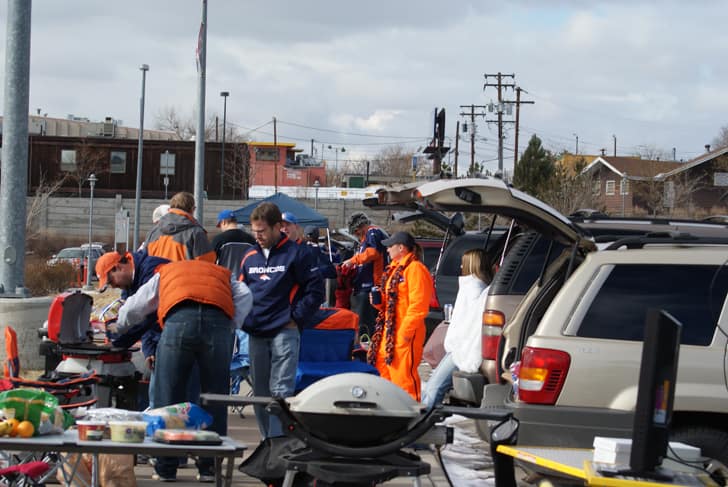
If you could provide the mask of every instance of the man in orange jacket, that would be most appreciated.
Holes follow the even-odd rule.
[[[397,232],[391,238],[381,241],[387,248],[391,261],[381,279],[381,303],[372,298],[372,305],[379,310],[367,360],[378,369],[381,376],[400,386],[416,400],[420,401],[421,381],[417,370],[422,358],[426,332],[425,319],[428,312],[433,286],[429,271],[416,257],[413,251],[416,245],[414,237],[406,232]]]
[[[192,215],[195,207],[194,196],[187,192],[181,192],[174,195],[170,200],[170,208],[151,229],[144,243],[144,247],[149,255],[165,258],[171,261],[189,260],[194,259],[215,262],[216,258],[215,251],[208,238],[207,233],[202,226]]]
[[[353,267],[357,270],[352,283],[352,292],[350,296],[351,309],[360,317],[360,335],[372,333],[377,315],[376,310],[369,304],[369,293],[373,286],[378,286],[381,280],[382,274],[387,262],[384,246],[382,242],[387,236],[381,229],[371,224],[369,217],[364,212],[356,212],[351,215],[348,222],[349,232],[357,237],[360,242],[356,254],[341,264],[345,273],[348,268]]]
[[[186,401],[188,397],[187,391],[193,367],[198,367],[201,392],[208,393],[228,394],[230,386],[230,364],[233,350],[234,328],[240,328],[252,306],[252,295],[246,284],[231,279],[231,272],[226,268],[200,260],[183,260],[162,265],[156,273],[128,299],[119,311],[118,320],[120,332],[140,322],[155,310],[162,330],[156,354],[154,390],[155,406],[161,407]],[[176,478],[177,458],[161,457],[156,462],[154,479],[173,482]],[[210,429],[221,435],[227,434],[227,408],[223,405],[205,407],[214,419]],[[209,482],[214,480],[212,459],[200,458],[198,480]]]

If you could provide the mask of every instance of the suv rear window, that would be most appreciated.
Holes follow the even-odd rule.
[[[728,269],[715,266],[695,265],[643,265],[617,265],[612,269],[586,314],[576,336],[596,338],[639,341],[643,339],[645,315],[648,308],[660,308],[666,310],[683,324],[681,343],[691,345],[707,345],[711,343],[716,325],[728,288]]]

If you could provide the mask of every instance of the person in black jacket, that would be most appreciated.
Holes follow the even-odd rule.
[[[230,242],[237,242],[246,243],[251,245],[255,245],[255,240],[251,234],[239,228],[234,212],[231,210],[223,210],[218,214],[217,225],[215,225],[223,231],[213,238],[211,243],[217,255],[218,260],[220,257],[220,250],[223,245]]]

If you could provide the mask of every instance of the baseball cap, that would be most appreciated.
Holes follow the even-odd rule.
[[[132,261],[132,257],[130,253],[121,254],[117,251],[112,251],[104,254],[96,261],[95,270],[99,283],[99,289],[101,292],[105,291],[108,285],[108,274],[125,256],[128,261]]]
[[[162,204],[155,208],[152,215],[152,221],[153,223],[157,223],[161,218],[163,216],[169,212],[170,206],[169,204]]]
[[[354,212],[350,217],[348,223],[348,228],[349,232],[353,234],[360,226],[365,225],[369,225],[371,222],[367,215],[363,212]]]
[[[298,224],[298,221],[296,217],[293,213],[289,212],[283,212],[282,215],[282,220],[293,224]]]
[[[231,210],[222,210],[218,215],[217,222],[216,226],[219,227],[222,221],[225,220],[236,220],[235,213]]]
[[[401,231],[395,233],[390,238],[382,240],[382,244],[387,247],[397,244],[402,244],[406,246],[411,249],[415,247],[415,240],[413,236],[407,232]]]

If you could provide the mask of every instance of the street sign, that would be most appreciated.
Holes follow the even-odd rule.
[[[414,155],[412,157],[412,170],[415,171],[417,170],[417,157],[418,156]]]
[[[117,251],[119,244],[124,244],[124,250],[128,250],[129,234],[129,211],[121,208],[115,215],[115,240],[114,247]]]

